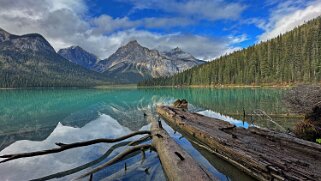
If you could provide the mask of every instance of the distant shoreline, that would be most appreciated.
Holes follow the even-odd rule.
[[[273,85],[269,84],[255,85],[239,85],[228,84],[224,85],[197,85],[179,86],[136,86],[139,88],[159,88],[163,87],[174,88],[290,88],[296,86],[296,84],[277,84]]]
[[[0,87],[0,90],[11,90],[28,89],[104,89],[121,88],[137,88],[137,85],[135,84],[121,84],[119,85],[101,85],[97,86],[79,87],[47,87],[12,87],[14,88],[7,87],[9,88],[4,87]]]
[[[108,85],[91,86],[87,87],[26,87],[6,88],[1,88],[0,86],[0,90],[5,90],[26,89],[75,89],[109,89],[120,88],[124,89],[139,88],[291,88],[297,85],[299,85],[299,83],[297,84],[271,84],[251,85],[242,85],[232,84],[212,85],[189,85],[169,86],[140,86],[136,84],[128,84]],[[311,85],[316,83],[307,83]]]
[[[106,89],[121,88],[136,88],[138,87],[137,84],[121,84],[117,85],[108,85],[96,86],[92,88],[99,89]]]

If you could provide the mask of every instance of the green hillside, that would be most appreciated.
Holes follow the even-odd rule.
[[[320,82],[321,78],[321,17],[319,17],[269,41],[260,43],[250,47],[221,57],[208,63],[196,67],[170,77],[161,78],[148,80],[140,83],[139,86],[154,86],[158,85],[163,86],[188,85],[219,85],[223,84],[248,85],[275,84],[308,83]]]
[[[8,88],[27,87],[86,87],[90,86],[103,85],[108,83],[106,79],[101,76],[97,73],[87,70],[86,69],[71,63],[61,57],[54,54],[52,55],[39,55],[25,54],[15,53],[15,55],[9,55],[4,53],[0,51],[0,87]]]

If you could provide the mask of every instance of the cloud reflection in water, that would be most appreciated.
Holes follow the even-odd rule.
[[[73,168],[84,164],[98,158],[105,153],[107,149],[111,147],[114,143],[108,144],[98,144],[85,147],[77,148],[59,153],[48,155],[29,158],[25,158],[16,160],[1,164],[0,167],[0,174],[3,180],[27,180],[41,177]],[[107,115],[103,114],[96,119],[90,122],[81,128],[75,128],[62,125],[60,122],[49,136],[48,138],[42,141],[35,141],[23,140],[15,142],[0,152],[1,155],[11,153],[28,152],[46,149],[54,147],[56,142],[68,143],[98,138],[115,138],[132,132],[131,130],[121,125],[114,119]],[[78,173],[73,175],[65,177],[61,180],[70,180],[81,173]],[[122,151],[124,148],[115,150],[111,157]],[[134,140],[142,136],[135,136],[127,140]],[[145,126],[140,129],[145,130],[149,129],[149,126]],[[15,173],[19,172],[19,174]]]

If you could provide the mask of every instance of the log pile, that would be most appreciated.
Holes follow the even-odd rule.
[[[192,113],[176,108],[165,106],[159,106],[156,111],[171,125],[177,127],[182,131],[192,136],[208,148],[214,153],[253,177],[259,180],[321,180],[321,145],[299,139],[295,137],[284,133],[280,133],[268,130],[252,127],[248,129],[236,127],[230,123],[220,120],[207,117],[196,113]]]

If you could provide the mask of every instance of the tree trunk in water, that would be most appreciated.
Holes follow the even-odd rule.
[[[157,111],[165,120],[189,134],[208,147],[219,156],[237,167],[255,178],[261,180],[321,180],[321,145],[296,138],[296,137],[286,134],[253,127],[248,129],[238,128],[227,122],[220,120],[211,118],[195,113],[186,112],[172,107],[162,106],[158,106]]]
[[[163,168],[169,180],[174,181],[201,181],[218,180],[211,175],[206,169],[201,166],[185,151],[174,141],[162,127],[160,122],[156,121],[154,117],[148,115],[148,120],[152,124],[151,128],[152,142],[153,147],[155,148],[158,154]]]

